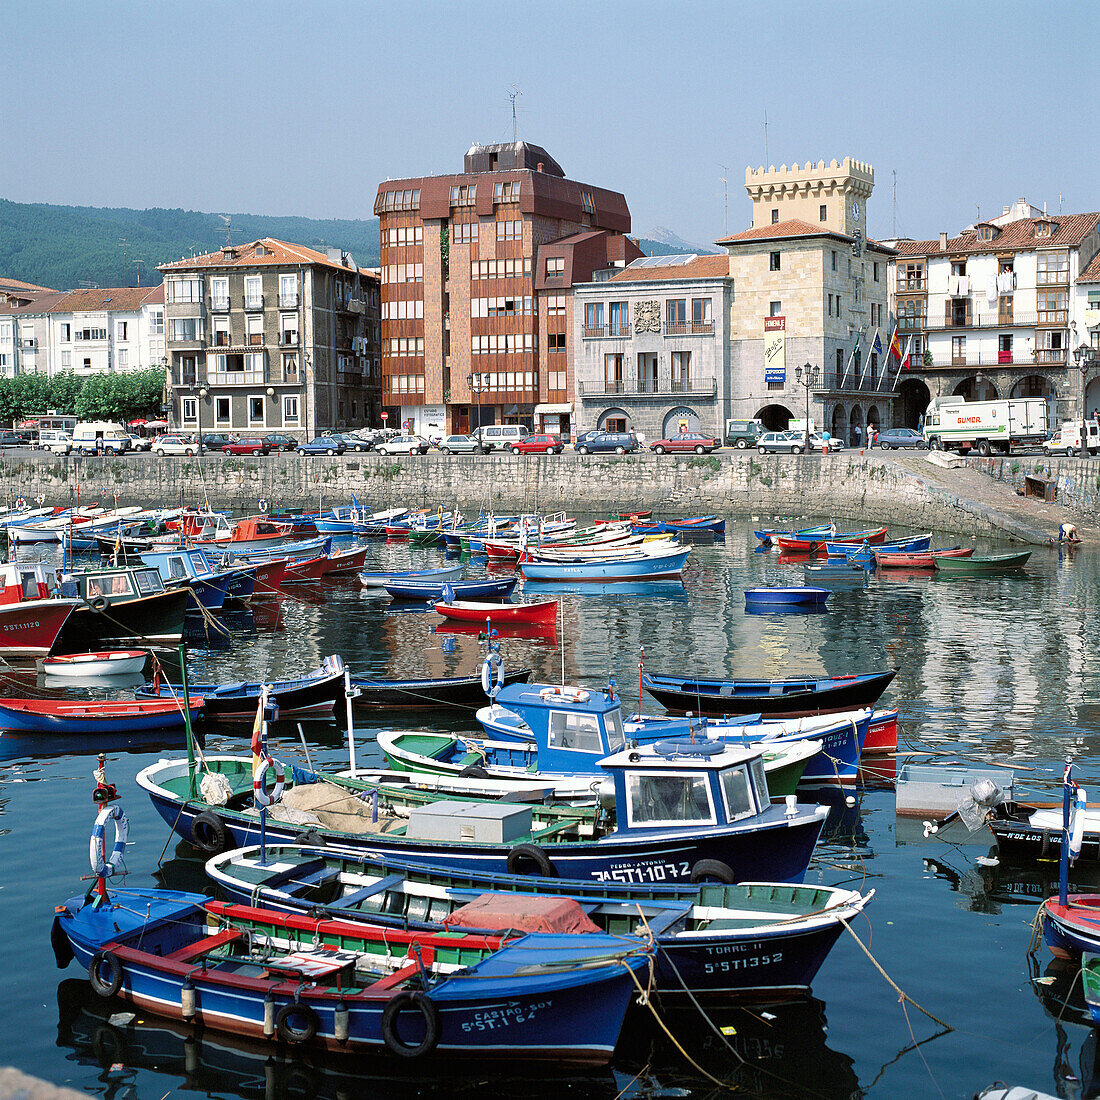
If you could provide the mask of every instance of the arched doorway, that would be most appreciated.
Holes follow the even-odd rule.
[[[631,418],[627,412],[619,408],[611,408],[604,411],[599,418],[597,428],[608,431],[627,431],[632,429]]]
[[[1097,419],[1096,411],[1100,409],[1100,378],[1093,378],[1088,384],[1085,390],[1085,408],[1087,416],[1092,419]]]
[[[1010,394],[1010,398],[1049,397],[1054,395],[1054,389],[1052,383],[1042,375],[1031,374],[1017,380],[1012,387]]]
[[[684,432],[698,432],[700,428],[700,420],[698,414],[693,410],[687,407],[676,407],[666,414],[663,424],[663,436],[667,438],[672,435]]]
[[[843,408],[840,404],[834,407],[831,422],[830,434],[850,445],[851,441],[848,437],[847,424],[847,419]]]
[[[852,408],[849,418],[849,438],[853,446],[861,446],[866,442],[863,436],[864,425],[861,408],[858,404]]]
[[[793,416],[793,413],[783,405],[769,405],[760,409],[755,415],[756,419],[761,420],[766,431],[786,431]]]
[[[996,388],[990,381],[979,374],[963,380],[954,388],[953,395],[962,397],[965,401],[979,401],[996,400],[998,396]]]
[[[931,400],[931,395],[928,387],[921,379],[909,378],[900,384],[899,392],[900,396],[899,403],[895,407],[900,417],[900,422],[894,426],[902,426],[917,430]]]
[[[876,405],[869,406],[866,416],[867,424],[872,432],[877,431],[882,429],[881,415]]]

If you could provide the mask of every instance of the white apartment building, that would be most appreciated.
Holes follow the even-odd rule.
[[[80,375],[165,367],[163,286],[151,288],[113,288],[80,290],[48,294],[31,303],[0,312],[0,375],[10,377],[22,373],[44,372],[52,376],[70,370]]]
[[[1081,342],[1100,348],[1100,268],[1100,213],[1050,215],[1021,198],[993,219],[977,222],[950,239],[945,231],[937,240],[891,240],[898,254],[889,271],[890,304],[902,343],[911,347],[911,364],[900,385],[901,422],[914,427],[933,396],[956,394],[968,399],[1028,396],[1048,398],[1053,419],[1060,420],[1100,406],[1100,378],[1084,377],[1073,352]]]

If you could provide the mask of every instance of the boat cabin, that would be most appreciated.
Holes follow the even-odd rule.
[[[156,569],[165,582],[185,581],[198,578],[209,578],[214,571],[202,550],[185,549],[143,551],[140,556],[143,563]]]
[[[495,704],[513,713],[530,729],[528,735],[537,745],[539,768],[546,771],[573,772],[598,772],[597,762],[626,747],[620,699],[612,691],[594,691],[573,687],[543,684],[514,683],[502,687],[495,696]]]
[[[617,831],[666,830],[670,828],[731,825],[773,810],[760,750],[726,745],[719,742],[676,739],[641,748],[627,748],[600,762],[613,783]]]
[[[126,602],[166,591],[164,583],[156,567],[124,567],[106,568],[63,574],[61,580],[62,596],[77,597],[89,602],[102,597],[110,603]]]
[[[14,562],[0,564],[0,579],[2,583],[0,594],[0,603],[4,605],[49,598],[52,590],[56,587],[56,576],[52,568],[40,562]]]

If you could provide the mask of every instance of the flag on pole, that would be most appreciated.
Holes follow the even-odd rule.
[[[865,360],[861,363],[860,384],[862,384],[863,379],[866,375],[871,360],[871,356],[877,352],[880,356],[882,351],[878,327],[876,327],[873,338],[868,344],[867,352]]]
[[[902,356],[902,348],[899,340],[897,326],[896,326],[890,341],[889,349],[892,356],[897,358],[900,363]]]
[[[907,367],[909,359],[910,350],[913,338],[914,337],[910,336],[903,355],[899,359],[899,366],[892,389],[896,389],[901,371]]]
[[[837,388],[842,388],[847,376],[848,371],[854,359],[855,355],[859,352],[860,342],[863,332],[862,326],[857,332],[853,348],[848,358],[840,384]]]

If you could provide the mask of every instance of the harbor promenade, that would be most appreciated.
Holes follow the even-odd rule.
[[[732,452],[696,456],[608,455],[514,456],[510,455],[385,457],[373,454],[304,458],[292,453],[253,458],[210,454],[197,458],[139,455],[69,458],[37,452],[6,452],[0,459],[0,482],[6,495],[68,507],[79,490],[81,502],[119,500],[119,504],[196,504],[255,511],[260,501],[301,510],[349,503],[353,495],[376,510],[393,505],[478,509],[600,512],[626,508],[649,508],[672,516],[708,512],[747,517],[828,516],[860,523],[881,522],[964,536],[977,535],[1040,544],[1057,537],[1060,522],[1075,522],[1084,542],[1100,542],[1095,510],[1100,500],[1100,460],[1017,457],[968,460],[947,468],[930,463],[925,452],[864,452],[853,449],[832,455],[795,456]],[[1051,502],[1021,496],[1026,474],[1053,482],[1056,496]]]

